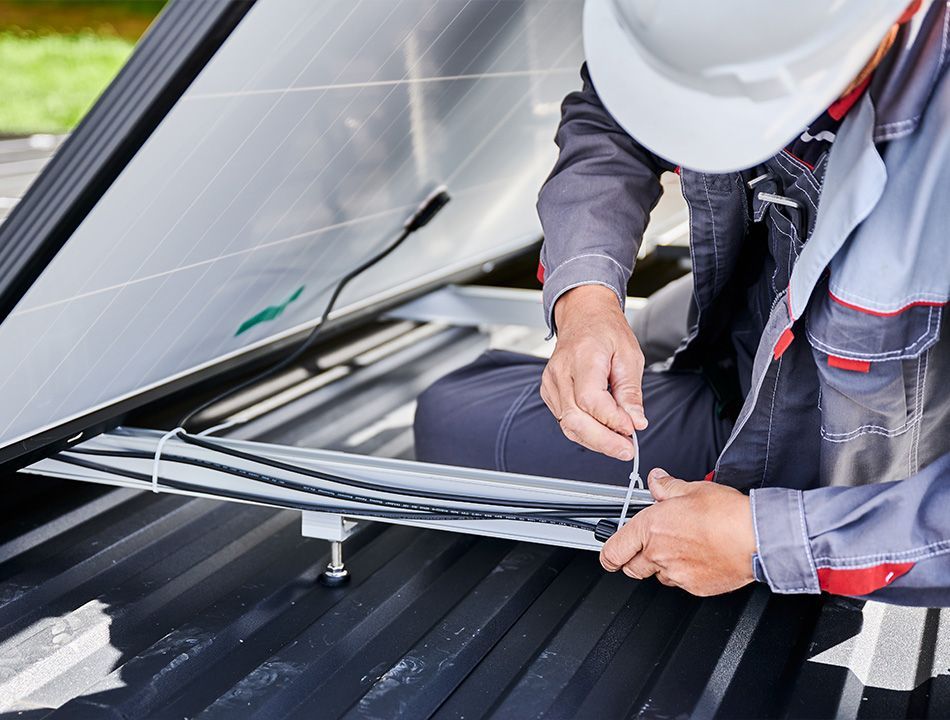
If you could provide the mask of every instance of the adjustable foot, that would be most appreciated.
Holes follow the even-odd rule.
[[[326,569],[319,577],[319,582],[326,587],[339,587],[348,583],[350,579],[350,575],[344,565],[342,554],[342,542],[338,541],[331,541],[331,559]]]

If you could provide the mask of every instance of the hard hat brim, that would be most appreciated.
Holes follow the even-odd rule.
[[[866,46],[843,49],[841,62],[823,70],[820,82],[811,82],[815,87],[764,101],[710,94],[675,81],[648,62],[615,17],[610,0],[586,0],[583,27],[586,60],[593,84],[607,110],[630,135],[652,152],[675,165],[710,173],[730,172],[756,166],[779,152],[840,96],[867,61],[894,20],[881,13],[880,28],[872,27],[863,35]]]

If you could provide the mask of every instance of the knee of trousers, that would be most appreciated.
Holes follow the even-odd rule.
[[[419,396],[414,421],[415,456],[419,461],[443,464],[495,469],[493,446],[495,441],[494,424],[484,417],[478,417],[478,407],[473,397],[470,384],[457,372],[439,379]]]
[[[453,392],[451,375],[442,378],[431,385],[418,397],[413,426],[416,458],[422,461],[437,462],[438,449],[447,440],[444,419],[452,414],[452,404],[451,399]]]
[[[513,403],[519,395],[536,386],[544,362],[498,351],[490,351],[474,362],[447,375],[434,383],[418,397],[414,426],[416,458],[420,461],[498,470],[498,442],[508,426]]]

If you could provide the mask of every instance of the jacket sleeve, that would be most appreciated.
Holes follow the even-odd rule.
[[[758,551],[754,563],[756,576],[778,593],[817,593],[821,591],[863,597],[896,604],[929,607],[950,605],[950,454],[945,455],[907,480],[854,487],[829,487],[803,491],[775,488],[752,490],[751,499]]]
[[[580,285],[601,284],[613,290],[623,306],[628,282],[650,212],[661,195],[660,173],[672,167],[651,154],[628,135],[607,112],[594,90],[585,65],[581,71],[583,89],[567,96],[562,105],[562,119],[555,139],[561,152],[553,171],[539,193],[538,210],[545,237],[542,249],[539,274],[544,286],[544,309],[549,329],[554,333],[553,306],[563,293]]]

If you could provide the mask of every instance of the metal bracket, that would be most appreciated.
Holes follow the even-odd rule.
[[[358,530],[360,523],[337,515],[319,512],[301,511],[301,535],[308,537],[339,542],[347,539]]]
[[[392,310],[387,314],[387,318],[423,322],[436,322],[459,326],[514,325],[545,329],[541,291],[494,287],[449,285]],[[644,306],[646,299],[629,297],[626,301],[626,314],[628,321],[632,322],[633,314]]]
[[[319,577],[319,582],[328,587],[339,587],[349,582],[350,575],[344,564],[343,557],[343,541],[356,532],[361,524],[338,515],[318,512],[302,511],[302,520],[301,531],[303,536],[321,539],[330,540],[330,560],[325,570]]]

